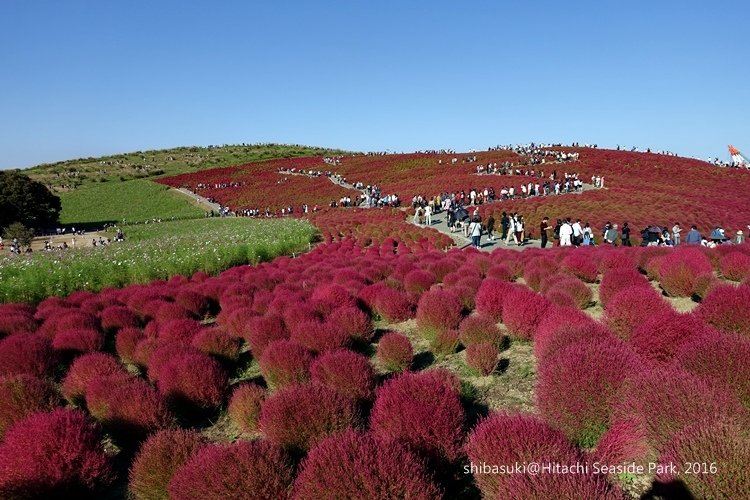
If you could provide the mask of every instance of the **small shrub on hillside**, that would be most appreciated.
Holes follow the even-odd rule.
[[[625,383],[629,376],[642,370],[641,363],[636,354],[626,346],[619,342],[601,340],[594,342],[580,342],[569,345],[556,356],[550,355],[540,364],[536,389],[536,398],[541,415],[558,428],[570,439],[585,447],[593,447],[612,422],[612,406],[623,394]]]
[[[411,293],[420,294],[429,290],[432,285],[436,283],[437,277],[432,272],[419,269],[415,269],[406,274],[404,278],[404,288],[406,292]]]
[[[181,319],[172,319],[160,321],[152,324],[157,324],[158,334],[158,338],[163,342],[177,342],[189,344],[198,333],[205,328],[196,320],[185,318]]]
[[[256,316],[249,319],[247,327],[242,329],[245,331],[244,337],[250,347],[252,353],[255,357],[259,358],[267,346],[272,342],[289,338],[289,333],[282,317],[275,315],[269,315],[267,316]]]
[[[108,331],[113,331],[128,327],[140,327],[140,320],[137,315],[125,306],[111,306],[102,310],[99,315],[102,328]]]
[[[87,419],[83,412],[65,409],[58,409],[48,413],[36,413],[18,422],[7,431],[0,447],[0,498],[79,498],[93,495],[112,482],[113,476],[109,460],[101,447],[102,435],[98,427]]]
[[[148,379],[152,382],[158,382],[162,370],[164,366],[177,357],[188,354],[200,352],[192,346],[174,342],[162,344],[153,352],[150,358],[147,373]]]
[[[56,351],[60,351],[76,353],[82,353],[98,351],[102,350],[104,346],[104,335],[97,330],[89,329],[76,329],[72,330],[63,330],[58,332],[54,337],[52,341],[52,346]]]
[[[529,290],[518,288],[509,293],[504,300],[502,319],[511,334],[518,338],[527,339],[531,339],[539,323],[542,319],[550,304],[543,296]]]
[[[409,373],[403,374],[388,381],[378,389],[374,406],[371,413],[370,422],[372,431],[378,436],[401,443],[422,456],[428,458],[433,465],[441,468],[456,461],[461,454],[461,447],[464,435],[464,412],[457,390],[440,377],[428,372],[424,374]]]
[[[715,287],[709,292],[695,311],[696,315],[708,324],[725,333],[736,333],[750,336],[750,309],[748,305],[750,301],[750,286],[742,285],[737,287],[729,285],[720,285]]]
[[[339,350],[325,353],[317,358],[312,364],[310,370],[313,381],[331,388],[345,396],[360,400],[367,400],[372,399],[377,381],[375,373],[370,363],[366,357],[348,350]]]
[[[108,354],[96,352],[83,355],[75,359],[62,382],[61,388],[61,392],[65,399],[74,404],[80,404],[85,397],[87,387],[91,382],[100,378],[116,376],[127,377],[127,373],[114,356]]]
[[[54,387],[49,381],[25,374],[0,377],[0,442],[5,431],[13,424],[36,412],[50,411],[60,403],[60,399],[56,392]]]
[[[342,329],[356,342],[368,343],[372,341],[374,334],[374,327],[371,319],[367,314],[357,307],[346,306],[335,309],[328,317],[328,321]]]
[[[244,338],[247,340],[248,331],[252,325],[251,321],[258,316],[252,309],[246,306],[239,306],[232,309],[226,305],[222,304],[222,309],[217,318],[217,324],[225,329],[230,334],[238,338]]]
[[[534,341],[534,354],[539,362],[543,362],[550,356],[554,357],[568,346],[575,343],[603,340],[617,343],[618,339],[603,325],[588,318],[579,319],[567,314],[560,309],[560,318],[555,327],[538,328]]]
[[[232,394],[228,408],[228,413],[233,424],[242,432],[251,433],[256,431],[258,427],[258,421],[260,414],[261,405],[266,396],[266,392],[263,388],[256,384],[250,383],[245,383],[238,386]]]
[[[750,409],[750,339],[736,335],[716,333],[695,337],[683,343],[676,355],[676,360],[678,364],[688,371],[705,379],[714,380],[721,386],[730,389],[743,404],[746,408]]]
[[[351,345],[351,338],[345,330],[336,324],[328,321],[324,322],[313,320],[307,320],[299,323],[290,327],[292,339],[311,351],[317,353],[333,350]]]
[[[646,288],[652,288],[647,278],[636,270],[631,268],[618,268],[605,273],[601,281],[599,289],[599,302],[606,308],[613,297],[619,292],[626,289],[641,287]]]
[[[663,257],[658,270],[658,276],[662,287],[669,296],[690,297],[696,292],[696,280],[698,276],[712,273],[713,268],[710,261],[702,251],[694,248],[678,248],[673,252]]]
[[[447,330],[437,334],[437,335],[430,344],[430,351],[434,354],[439,357],[445,356],[453,354],[457,351],[459,344],[459,332],[456,330]]]
[[[37,327],[37,323],[32,314],[24,314],[20,312],[14,312],[11,310],[6,313],[0,312],[0,338],[7,335],[11,335],[17,333],[28,333],[36,331]]]
[[[340,285],[332,283],[318,285],[314,289],[311,297],[311,301],[319,312],[326,315],[338,307],[347,306],[353,307],[356,306],[356,299],[347,289]]]
[[[508,266],[504,264],[498,264],[490,267],[487,273],[487,277],[503,281],[509,282],[515,279],[514,271]]]
[[[71,309],[62,311],[47,318],[38,331],[51,338],[59,331],[75,329],[99,329],[99,324],[98,319],[92,314],[76,309]]]
[[[479,342],[468,346],[466,350],[466,359],[468,366],[480,375],[485,376],[490,375],[497,368],[498,362],[498,349],[495,343],[489,342]]]
[[[676,353],[684,343],[690,341],[693,337],[710,334],[709,330],[698,318],[690,314],[680,314],[672,310],[662,310],[650,315],[634,327],[630,340],[630,344],[637,353],[645,359],[663,363],[671,362]]]
[[[480,422],[469,435],[466,446],[466,451],[471,463],[477,466],[484,464],[491,466],[497,466],[517,463],[532,462],[573,463],[581,461],[580,453],[567,440],[563,434],[534,415],[494,413]],[[480,472],[474,474],[475,481],[483,494],[483,498],[516,498],[515,491],[509,483],[510,475],[500,474],[485,474]]]
[[[496,321],[500,321],[502,317],[504,300],[510,291],[514,289],[510,283],[490,278],[486,278],[482,283],[478,290],[475,298],[476,310],[481,314],[489,316]]]
[[[676,434],[666,447],[658,463],[691,464],[695,474],[673,474],[665,468],[657,477],[660,488],[656,489],[669,498],[678,498],[685,491],[675,487],[678,483],[689,491],[694,498],[741,498],[747,495],[750,476],[747,466],[750,461],[750,441],[745,428],[734,423],[709,418],[701,420]]]
[[[315,384],[306,385],[287,387],[269,396],[262,404],[259,422],[260,428],[270,441],[277,445],[295,452],[308,450],[318,442],[332,434],[357,427],[362,423],[356,401],[342,395],[330,388]]]
[[[646,432],[636,419],[622,419],[614,422],[602,436],[592,454],[593,459],[602,464],[613,465],[636,462],[642,464],[653,460],[652,451],[649,445]]]
[[[383,319],[391,323],[401,322],[413,317],[413,306],[405,292],[384,286],[378,292],[372,303],[374,311]]]
[[[280,450],[267,442],[260,440],[250,442],[244,441],[223,445],[209,445],[201,449],[181,467],[176,470],[169,485],[169,498],[175,500],[214,499],[234,499],[241,500],[286,498],[293,479],[293,467],[287,456]]]
[[[0,375],[29,374],[42,378],[52,375],[57,364],[57,358],[49,339],[39,334],[30,334],[20,333],[7,336],[0,340]]]
[[[157,337],[146,336],[137,343],[133,355],[133,362],[143,369],[148,367],[150,363],[150,360],[153,355],[163,344]]]
[[[411,343],[408,338],[401,334],[394,332],[389,332],[382,336],[378,343],[377,352],[377,358],[379,363],[386,371],[393,372],[400,372],[408,369],[413,360],[413,349]]]
[[[239,339],[231,336],[224,331],[218,328],[205,328],[194,335],[191,345],[200,351],[213,356],[222,361],[230,363],[236,362],[239,358],[241,345]]]
[[[570,278],[562,280],[556,281],[545,291],[545,295],[551,302],[556,302],[550,298],[558,294],[562,294],[570,298],[575,306],[581,309],[585,309],[591,304],[593,296],[592,290],[584,283],[577,279]]]
[[[561,266],[564,271],[588,283],[594,283],[597,281],[598,273],[598,269],[596,260],[592,258],[594,256],[583,253],[577,252],[566,256],[561,262]]]
[[[462,314],[463,306],[457,295],[451,290],[437,288],[424,293],[421,297],[418,304],[416,316],[417,326],[422,334],[429,339],[433,338],[439,332],[443,330],[457,328],[462,318]]]
[[[740,252],[732,252],[723,256],[720,260],[720,268],[722,276],[727,279],[734,281],[743,281],[749,277],[750,277],[750,255]]]
[[[115,348],[117,353],[124,362],[129,363],[135,363],[135,352],[137,344],[146,337],[142,329],[136,328],[126,327],[117,332],[115,339]]]
[[[622,289],[607,303],[604,320],[607,325],[615,334],[624,339],[629,339],[635,327],[641,323],[647,318],[661,312],[673,310],[671,305],[663,299],[659,293],[653,289],[649,290],[643,287]]]
[[[160,392],[170,400],[180,403],[187,403],[200,409],[212,409],[221,405],[228,383],[228,375],[217,361],[202,353],[192,353],[175,357],[163,366],[159,373],[158,386]]]
[[[464,318],[459,327],[459,331],[461,343],[467,347],[474,344],[488,342],[496,346],[500,346],[503,342],[504,336],[496,324],[492,317],[480,315],[474,315]]]
[[[182,290],[175,295],[175,303],[187,311],[196,318],[204,318],[214,307],[213,301],[208,297],[196,291],[190,290]]]
[[[278,389],[288,385],[304,383],[310,379],[309,370],[313,357],[309,351],[293,340],[278,340],[270,343],[264,351],[259,361],[261,374],[268,385],[271,389]]]
[[[323,440],[311,450],[301,465],[301,471],[294,483],[294,498],[300,500],[315,500],[323,498],[406,498],[418,500],[442,499],[441,491],[433,482],[420,459],[408,451],[367,433],[345,432]]]

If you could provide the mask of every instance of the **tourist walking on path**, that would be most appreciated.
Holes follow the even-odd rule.
[[[494,217],[491,213],[487,220],[486,227],[489,241],[493,241],[494,239],[494,229],[495,221]]]
[[[481,223],[479,219],[475,217],[469,226],[469,234],[471,238],[472,242],[472,246],[477,249],[481,248],[480,247],[481,235],[482,230]]]
[[[672,236],[673,244],[676,246],[680,244],[680,234],[682,230],[679,223],[675,221],[675,224],[672,229]]]
[[[541,248],[546,248],[548,240],[548,236],[547,232],[551,229],[549,225],[549,217],[544,217],[540,225]]]
[[[624,222],[622,227],[621,234],[622,246],[626,247],[630,247],[631,246],[630,237],[630,230],[629,226],[627,222]]]

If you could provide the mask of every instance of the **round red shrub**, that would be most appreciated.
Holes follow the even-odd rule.
[[[47,318],[38,331],[51,338],[59,331],[78,329],[99,329],[99,323],[96,317],[92,314],[76,309],[68,309],[59,312]]]
[[[519,463],[574,463],[583,461],[580,453],[570,444],[562,433],[534,415],[494,413],[480,422],[470,434],[466,444],[466,450],[471,464],[478,469],[471,471],[484,498],[516,498],[515,491],[509,481],[511,474],[482,473],[481,467],[496,467]]]
[[[4,336],[19,333],[28,333],[36,331],[38,325],[32,314],[26,314],[19,312],[15,312],[12,310],[6,310],[6,313],[0,312],[0,338]]]
[[[534,338],[534,354],[539,362],[545,361],[548,356],[554,356],[568,346],[574,343],[604,340],[615,342],[618,340],[606,327],[588,318],[578,318],[573,314],[567,314],[565,309],[558,309],[550,321],[553,325],[540,325]]]
[[[577,279],[570,278],[553,282],[549,288],[545,291],[545,295],[550,301],[554,302],[551,297],[553,297],[557,294],[562,294],[570,298],[575,306],[581,309],[585,309],[592,303],[593,293],[591,289],[584,283]]]
[[[293,467],[288,457],[280,450],[267,442],[261,440],[252,442],[242,441],[225,445],[210,445],[203,448],[174,473],[169,485],[169,498],[175,500],[214,499],[233,499],[242,500],[286,498],[293,479]]]
[[[615,334],[624,339],[629,339],[635,327],[649,317],[661,312],[672,311],[671,305],[663,299],[656,290],[642,287],[621,289],[606,305],[604,321]]]
[[[344,347],[346,347],[351,344],[352,339],[345,330],[336,324],[331,322],[323,322],[316,320],[307,320],[294,325],[290,328],[291,332],[291,338],[306,348],[315,353],[319,353]]]
[[[149,366],[150,360],[155,351],[164,344],[155,337],[147,336],[137,342],[133,355],[133,360],[140,368],[146,368]]]
[[[611,465],[628,464],[634,462],[647,466],[648,462],[654,462],[656,457],[652,455],[652,450],[648,443],[647,434],[636,419],[622,419],[614,422],[602,436],[597,444],[596,449],[592,451],[592,459],[600,464]]]
[[[317,358],[312,364],[310,370],[313,381],[331,388],[345,396],[360,400],[368,400],[372,398],[376,384],[376,375],[370,363],[366,357],[348,350],[338,350],[325,353]]]
[[[727,279],[734,281],[743,281],[749,277],[750,277],[750,255],[740,252],[735,251],[724,255],[720,260],[720,268],[722,276]]]
[[[228,383],[228,375],[218,362],[206,354],[197,352],[178,356],[165,364],[159,372],[158,387],[160,392],[169,399],[179,403],[185,403],[203,409],[211,409],[221,405]]]
[[[289,386],[271,395],[262,403],[259,424],[260,428],[270,441],[277,445],[292,451],[307,451],[319,441],[335,433],[360,426],[361,418],[355,400],[342,395],[333,389],[318,384],[308,384],[300,386]]]
[[[192,340],[191,345],[200,351],[213,356],[222,361],[231,363],[235,362],[239,359],[240,351],[240,340],[231,336],[224,331],[218,328],[204,328],[195,335]]]
[[[125,306],[109,306],[102,310],[99,315],[102,328],[105,330],[110,331],[116,330],[128,327],[139,327],[141,322],[136,314]]]
[[[456,293],[449,289],[441,289],[437,288],[424,293],[421,297],[418,304],[416,316],[417,326],[423,335],[430,339],[434,338],[440,331],[448,329],[454,329],[458,327],[462,317],[463,306]]]
[[[294,483],[294,498],[298,500],[315,500],[323,498],[406,498],[417,500],[437,499],[442,498],[441,492],[435,484],[421,461],[409,451],[366,433],[348,431],[323,440],[311,450],[301,465],[301,471]]]
[[[460,341],[464,346],[468,346],[478,343],[488,342],[498,346],[503,342],[504,336],[496,324],[493,318],[481,314],[469,316],[463,319],[459,326]]]
[[[169,499],[168,486],[175,472],[190,460],[205,444],[205,440],[199,432],[191,430],[178,428],[157,431],[144,442],[134,460],[129,473],[129,492],[138,500]]]
[[[108,429],[119,437],[129,442],[133,439],[138,440],[143,438],[152,431],[169,426],[173,423],[174,418],[166,403],[156,389],[142,379],[136,378],[125,378],[116,376],[99,378],[91,381],[86,388],[86,403],[90,414],[99,421]]]
[[[374,406],[371,413],[370,424],[373,432],[384,439],[399,442],[440,468],[456,461],[460,456],[464,433],[465,418],[458,391],[439,376],[432,374],[405,373],[389,380],[378,389]]]
[[[87,386],[93,381],[100,378],[116,376],[128,377],[127,373],[114,356],[104,353],[96,352],[82,355],[76,358],[71,366],[62,382],[61,388],[61,392],[65,399],[72,403],[80,403],[83,398],[85,398]]]
[[[439,333],[436,336],[430,344],[430,351],[439,357],[441,357],[453,354],[457,351],[459,344],[459,332],[456,330],[447,330]]]
[[[378,290],[378,292],[373,301],[372,306],[375,312],[383,319],[391,323],[401,322],[413,317],[413,306],[405,292],[384,286]]]
[[[368,343],[372,341],[374,334],[374,327],[371,319],[367,314],[357,307],[346,306],[335,309],[328,317],[328,321],[342,329],[356,342]]]
[[[593,447],[612,422],[612,405],[622,396],[627,378],[642,369],[641,362],[635,353],[622,343],[603,340],[579,342],[569,345],[556,356],[552,355],[546,357],[539,367],[536,391],[537,404],[542,416],[561,430],[570,439],[585,447]]]
[[[529,290],[521,288],[516,288],[508,293],[504,301],[503,307],[502,318],[503,322],[514,337],[525,339],[531,339],[539,323],[542,319],[550,304],[543,296]]]
[[[382,336],[378,343],[377,352],[377,357],[378,361],[383,368],[390,372],[400,372],[408,369],[412,362],[413,358],[413,349],[411,343],[408,338],[401,334],[394,332],[388,332]]]
[[[750,335],[750,297],[750,286],[744,285],[736,287],[731,285],[718,285],[709,292],[695,311],[696,315],[706,323],[723,332]]]
[[[679,368],[661,368],[635,374],[628,386],[625,396],[616,411],[621,418],[633,418],[645,429],[651,446],[658,451],[663,449],[676,433],[707,415],[715,419],[728,418],[737,418],[746,426],[748,422],[748,414],[737,399],[726,390],[703,380]]]
[[[25,374],[0,377],[0,443],[4,433],[12,424],[34,413],[52,410],[60,403],[60,399],[56,392],[54,387],[49,381]]]
[[[677,433],[666,447],[658,463],[667,464],[677,464],[678,472],[684,472],[689,463],[693,473],[673,473],[666,466],[657,475],[657,485],[655,489],[666,498],[679,498],[687,489],[693,498],[742,498],[747,496],[750,479],[747,466],[750,461],[750,440],[744,427],[735,423],[707,417]]]
[[[482,283],[477,292],[475,299],[476,309],[479,313],[490,317],[496,321],[500,321],[502,317],[504,300],[510,291],[514,289],[510,283],[491,278],[487,278]]]
[[[589,252],[575,252],[566,256],[561,262],[561,266],[564,271],[588,283],[593,283],[597,281],[598,273],[598,269],[597,262]]]
[[[712,273],[713,269],[710,261],[702,251],[692,248],[680,247],[662,258],[658,270],[658,276],[662,287],[668,295],[676,297],[691,297],[696,291],[696,280],[698,276]]]
[[[498,265],[491,266],[487,272],[487,277],[503,281],[509,282],[515,280],[515,274],[513,270],[508,266],[504,264],[498,264]]]
[[[466,350],[466,359],[468,366],[480,375],[487,376],[494,372],[498,364],[498,349],[495,343],[489,342],[479,342],[468,346]]]
[[[247,327],[243,328],[245,340],[249,343],[252,354],[259,359],[267,346],[272,342],[276,340],[281,340],[289,338],[289,333],[282,317],[275,315],[270,315],[266,316],[256,316],[249,319]]]
[[[147,373],[148,379],[153,382],[158,382],[163,367],[175,358],[185,354],[196,353],[200,351],[189,345],[186,345],[174,342],[162,344],[154,350],[153,354],[150,356]]]
[[[230,418],[236,427],[242,432],[251,433],[256,431],[258,427],[258,422],[261,406],[267,392],[257,384],[249,383],[244,383],[236,388],[233,393],[229,404],[228,411]]]
[[[675,357],[678,364],[688,371],[704,379],[714,380],[721,386],[731,390],[746,408],[750,409],[750,341],[745,337],[714,332],[715,333],[695,336],[682,344]]]
[[[268,385],[271,389],[276,389],[293,384],[304,383],[309,380],[309,370],[313,357],[311,353],[297,342],[290,340],[278,340],[270,343],[261,356],[259,362],[261,374]]]
[[[222,304],[222,310],[217,316],[217,324],[223,328],[232,335],[238,338],[247,338],[248,330],[251,324],[251,320],[258,315],[248,307],[241,307],[231,308]]]
[[[97,330],[88,329],[64,330],[58,332],[54,337],[52,344],[53,349],[60,351],[76,352],[81,353],[99,351],[103,349],[104,345],[104,335]]]
[[[683,344],[695,336],[710,335],[710,329],[692,314],[680,314],[673,310],[661,310],[644,318],[642,322],[635,326],[629,341],[635,351],[643,358],[662,363],[670,362]]]
[[[605,273],[601,281],[599,289],[599,302],[606,308],[611,298],[621,290],[640,287],[647,288],[652,288],[647,278],[636,270],[632,268],[618,268]]]
[[[21,333],[8,336],[0,340],[0,375],[29,374],[43,378],[52,374],[57,364],[57,358],[49,339],[39,334],[27,334]]]
[[[182,318],[184,319],[177,319],[161,320],[155,323],[157,326],[159,340],[163,342],[177,342],[189,344],[192,340],[204,327],[199,322],[192,319]]]
[[[340,285],[332,283],[318,285],[314,289],[311,298],[311,302],[315,305],[317,310],[323,314],[328,314],[337,307],[348,306],[352,307],[356,306],[356,299],[347,289]]]
[[[36,413],[18,422],[7,431],[0,447],[0,498],[79,498],[93,495],[111,482],[114,476],[108,458],[101,447],[102,435],[98,427],[87,419],[84,413],[75,410],[58,409],[48,413]]]
[[[436,283],[437,277],[432,272],[420,269],[416,269],[411,271],[404,276],[404,289],[409,293],[420,294],[430,289],[431,286]]]
[[[195,317],[199,318],[203,318],[210,312],[213,307],[212,299],[194,290],[180,290],[175,297],[175,303],[187,311]]]
[[[143,331],[138,328],[126,327],[118,331],[115,337],[115,348],[117,353],[124,362],[129,363],[135,363],[135,351],[138,343],[146,337]]]

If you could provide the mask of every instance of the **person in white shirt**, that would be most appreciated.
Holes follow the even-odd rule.
[[[508,246],[512,238],[517,244],[518,242],[516,238],[516,217],[514,213],[513,215],[509,217],[509,222],[508,231],[505,242],[505,246]]]
[[[572,242],[574,246],[579,246],[582,241],[582,235],[583,233],[581,224],[579,219],[574,223],[572,225],[573,235]]]
[[[432,224],[432,213],[433,211],[431,205],[428,204],[425,209],[425,211],[426,225],[431,226]]]
[[[560,246],[571,246],[571,238],[573,234],[573,228],[570,222],[570,217],[563,222],[563,223],[560,229]]]
[[[472,244],[475,248],[479,249],[481,245],[481,230],[482,232],[481,224],[479,219],[475,217],[469,226],[469,234],[472,240]]]
[[[682,230],[679,223],[675,221],[675,224],[672,229],[673,243],[676,246],[680,244],[680,234]]]

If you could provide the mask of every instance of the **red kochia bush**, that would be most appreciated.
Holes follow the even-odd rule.
[[[724,255],[720,260],[720,270],[724,278],[734,281],[742,281],[750,277],[750,255],[740,252],[735,251]]]
[[[455,330],[449,330],[440,332],[430,344],[430,350],[439,357],[454,354],[458,348],[459,342],[459,332]]]
[[[599,302],[606,308],[610,300],[621,290],[638,287],[651,288],[651,285],[646,277],[633,268],[618,268],[605,273],[601,281],[599,289]]]
[[[256,384],[250,383],[245,383],[237,387],[234,391],[231,398],[228,409],[228,413],[235,426],[243,432],[252,432],[256,431],[262,403],[266,396],[266,392],[263,388]]]
[[[243,328],[245,341],[246,339],[254,356],[259,358],[267,346],[272,342],[289,338],[289,333],[282,317],[275,315],[268,315],[249,318],[247,328]]]
[[[14,423],[36,412],[51,410],[60,403],[60,399],[51,383],[45,380],[39,379],[31,375],[22,374],[0,377],[0,442],[5,431]]]
[[[670,362],[681,346],[695,336],[702,336],[716,334],[692,314],[681,314],[671,310],[661,310],[644,318],[642,322],[636,325],[630,338],[630,343],[638,354],[646,359],[664,363]]]
[[[502,317],[504,300],[508,293],[515,288],[509,283],[491,278],[487,278],[482,283],[478,290],[475,298],[476,310],[481,314],[489,316],[496,321],[500,321]]]
[[[224,331],[218,328],[205,328],[194,335],[191,345],[197,349],[218,359],[227,362],[236,362],[240,354],[240,340],[231,336]]]
[[[392,323],[404,321],[413,316],[413,307],[405,292],[383,285],[377,288],[376,294],[372,300],[371,306],[378,315],[385,320]],[[363,292],[369,288],[370,287],[366,287]],[[379,285],[372,285],[377,287]]]
[[[160,370],[158,383],[159,391],[168,398],[178,402],[186,402],[201,409],[210,409],[219,406],[223,400],[223,396],[228,384],[228,375],[218,362],[202,352],[179,355],[170,361]]]
[[[371,365],[366,357],[348,350],[329,351],[320,356],[313,362],[310,371],[314,382],[330,387],[345,396],[361,400],[368,400],[372,398],[376,384],[376,376]]]
[[[343,328],[331,322],[323,322],[316,320],[307,320],[296,324],[291,327],[291,338],[312,352],[319,353],[348,346],[351,342],[351,338]]]
[[[19,312],[15,312],[12,310],[7,310],[7,312],[0,312],[0,337],[17,333],[23,333],[34,332],[37,328],[37,323],[32,314],[26,314]]]
[[[88,385],[94,380],[107,377],[117,376],[128,377],[127,373],[114,356],[108,354],[96,352],[83,355],[76,358],[62,382],[61,391],[62,395],[71,403],[80,403],[85,396]]]
[[[104,337],[102,333],[97,330],[89,329],[76,329],[72,330],[63,330],[58,332],[54,337],[52,341],[52,346],[55,350],[60,351],[76,352],[81,353],[99,351],[104,347]]]
[[[688,248],[680,247],[662,258],[658,270],[659,281],[666,293],[671,296],[690,296],[697,292],[696,281],[699,276],[713,273],[713,268],[710,261],[703,252],[695,248]]]
[[[574,463],[582,460],[578,450],[567,441],[564,435],[534,415],[494,413],[479,423],[469,436],[466,446],[466,451],[472,465],[480,466],[484,464],[494,466],[528,462],[547,463]],[[509,479],[512,474],[490,474],[479,471],[473,471],[475,480],[482,493],[484,498],[516,498],[514,490],[510,490]]]
[[[618,341],[613,342],[602,339],[598,341],[584,341],[570,345],[555,356],[549,355],[540,366],[536,391],[538,407],[543,417],[565,433],[568,438],[586,447],[593,446],[610,425],[612,417],[612,406],[622,395],[627,378],[642,369],[641,363],[636,354],[625,345]]]
[[[39,334],[29,334],[19,333],[0,339],[0,375],[29,374],[43,378],[52,374],[56,366],[57,360],[49,339]]]
[[[665,464],[673,463],[683,467],[690,463],[697,473],[689,474],[673,474],[665,468],[657,477],[658,485],[656,489],[667,498],[679,498],[686,488],[694,498],[742,498],[747,496],[750,475],[747,465],[750,461],[750,441],[745,428],[732,422],[717,420],[707,416],[677,434],[665,448],[659,462]],[[675,488],[678,481],[681,488]]]
[[[725,417],[738,419],[745,426],[748,422],[748,416],[746,411],[735,397],[724,389],[703,380],[679,368],[652,369],[636,374],[628,386],[625,398],[617,410],[618,414],[625,418],[633,418],[645,429],[651,446],[658,451],[663,449],[675,433],[708,415],[717,420]]]
[[[571,299],[577,308],[584,309],[590,305],[592,300],[593,294],[591,289],[584,283],[577,279],[569,278],[553,282],[549,288],[545,292],[545,296],[551,300],[550,295],[563,294]]]
[[[355,400],[346,397],[330,388],[315,384],[308,384],[301,386],[289,386],[270,396],[262,403],[259,425],[263,433],[275,444],[293,451],[307,451],[319,441],[335,433],[359,426],[361,418]]]
[[[462,317],[463,306],[456,293],[450,290],[437,288],[424,293],[421,297],[418,304],[416,316],[417,326],[422,333],[428,338],[433,338],[440,331],[448,329],[454,329],[458,327]]]
[[[136,314],[125,306],[111,306],[104,309],[100,312],[100,320],[102,328],[110,331],[128,327],[136,327],[140,326],[140,320]]]
[[[129,489],[136,500],[169,499],[168,486],[175,472],[192,458],[205,444],[205,440],[199,432],[180,428],[157,431],[144,442],[134,460],[129,475]]]
[[[311,353],[295,341],[287,340],[278,340],[270,343],[261,356],[259,362],[261,374],[271,389],[277,389],[292,384],[303,383],[309,380],[309,368],[313,358]]]
[[[660,312],[673,310],[671,305],[665,301],[657,291],[652,288],[637,287],[621,290],[606,304],[604,321],[610,329],[620,337],[627,340],[631,336],[633,329],[647,318]]]
[[[498,349],[495,343],[489,342],[479,342],[468,346],[466,350],[466,358],[468,366],[474,370],[479,374],[483,376],[489,375],[494,371],[498,364]]]
[[[374,334],[374,328],[370,317],[364,312],[357,307],[345,306],[334,310],[328,317],[328,321],[342,329],[355,341],[367,343],[371,342]]]
[[[234,499],[241,500],[286,498],[293,479],[293,467],[289,459],[282,451],[265,441],[241,441],[225,445],[209,445],[200,450],[184,465],[175,472],[169,485],[169,498],[175,500],[216,499]]]
[[[211,299],[201,293],[191,290],[181,290],[175,297],[175,302],[194,316],[201,319],[209,313],[213,305]]]
[[[424,374],[407,373],[391,379],[378,389],[374,406],[371,413],[371,427],[374,433],[380,437],[402,443],[412,450],[427,458],[438,467],[448,465],[459,458],[464,434],[464,412],[457,390],[446,381],[428,372]]]
[[[596,282],[598,275],[597,263],[593,256],[585,253],[576,252],[568,255],[561,262],[562,269],[576,277],[588,283],[592,283]]]
[[[593,460],[605,464],[612,465],[635,462],[643,464],[656,458],[652,453],[645,430],[636,419],[631,418],[615,421],[601,437],[596,448],[592,453]]]
[[[411,343],[408,338],[401,334],[394,332],[388,332],[382,336],[378,343],[377,352],[377,358],[382,367],[388,371],[397,372],[408,369],[412,362],[413,358],[413,349]]]
[[[521,288],[517,288],[509,293],[504,300],[502,318],[503,322],[513,336],[520,338],[525,339],[531,339],[539,323],[550,305],[546,298],[532,291]]]
[[[676,354],[676,362],[686,370],[703,378],[713,379],[722,386],[731,390],[746,408],[750,409],[750,340],[744,336],[715,333],[695,337],[684,343]]]
[[[750,336],[750,306],[750,286],[742,285],[737,287],[729,285],[718,285],[709,292],[695,311],[695,314],[705,322],[719,330],[728,333],[736,333]]]
[[[48,413],[36,413],[17,423],[8,430],[0,447],[0,498],[77,498],[89,496],[112,481],[113,477],[109,461],[101,446],[102,435],[99,428],[88,420],[83,412],[74,410],[58,409]]]
[[[117,353],[124,362],[129,363],[135,363],[135,353],[138,343],[146,337],[143,331],[137,328],[126,327],[117,332],[115,339],[115,348]]]
[[[429,500],[442,498],[441,491],[432,481],[430,475],[420,460],[407,450],[366,433],[348,431],[323,440],[311,450],[301,465],[301,471],[294,483],[294,498],[298,500],[315,500],[325,498],[407,498],[417,500]]]
[[[432,272],[418,269],[417,269],[411,271],[404,276],[404,288],[408,293],[420,294],[430,289],[430,288],[437,280],[436,276]]]
[[[614,342],[618,340],[607,328],[587,317],[576,317],[576,309],[570,310],[562,308],[551,308],[552,314],[542,322],[557,323],[553,326],[540,323],[534,338],[534,354],[539,362],[544,362],[548,356],[554,356],[571,344],[586,341],[606,340]]]
[[[464,318],[459,327],[459,331],[461,343],[465,346],[483,342],[488,342],[498,346],[503,342],[503,335],[492,317],[481,315],[473,315]]]

